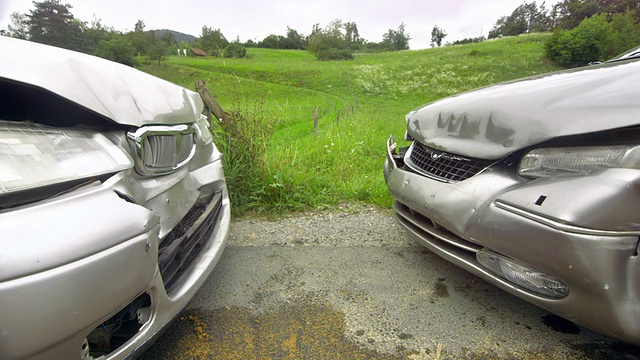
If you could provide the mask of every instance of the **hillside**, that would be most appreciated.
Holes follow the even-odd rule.
[[[186,42],[189,43],[194,41],[198,38],[197,37],[187,34],[172,30],[165,29],[162,29],[158,30],[152,30],[157,36],[161,37],[167,32],[172,33],[174,37],[178,43]]]
[[[357,55],[353,61],[321,62],[305,51],[260,49],[250,48],[247,59],[169,57],[161,67],[148,63],[142,69],[193,90],[195,79],[204,79],[213,94],[227,111],[237,112],[244,117],[238,127],[245,127],[244,144],[227,156],[229,161],[245,149],[259,152],[248,156],[254,161],[242,168],[232,164],[227,165],[227,175],[231,180],[236,210],[254,209],[267,211],[329,206],[346,201],[362,201],[383,206],[392,204],[381,175],[385,140],[392,134],[400,140],[404,133],[404,115],[416,106],[450,95],[482,86],[560,69],[543,58],[543,43],[549,34],[532,34],[480,43],[421,50]],[[318,136],[314,134],[313,114],[317,106],[319,116]],[[236,135],[234,144],[240,143]]]

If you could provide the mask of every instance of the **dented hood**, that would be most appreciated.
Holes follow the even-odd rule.
[[[587,133],[636,125],[640,123],[640,61],[625,61],[593,66],[500,84],[465,93],[437,101],[418,109],[407,121],[408,133],[417,140],[437,149],[471,157],[487,159],[499,159],[519,149],[540,143],[551,138]]]
[[[72,102],[95,112],[120,124],[136,126],[147,124],[174,124],[194,122],[203,109],[203,103],[197,93],[127,66],[92,56],[63,49],[0,36],[0,77],[42,88],[65,98]]]

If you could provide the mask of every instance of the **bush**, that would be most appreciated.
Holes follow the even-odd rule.
[[[556,29],[550,39],[545,45],[545,53],[546,57],[562,65],[569,66],[580,66],[597,61],[603,61],[614,56],[617,52],[613,45],[615,37],[611,24],[607,22],[605,15],[595,15],[581,22],[579,26],[571,30],[566,30]]]
[[[340,49],[333,48],[329,49],[325,49],[318,51],[316,55],[317,59],[322,61],[341,60],[353,60],[354,57],[351,51],[346,49]]]
[[[136,65],[135,48],[126,41],[121,35],[108,40],[101,40],[97,45],[93,53],[95,55],[106,59],[124,64],[132,67]]]
[[[240,44],[241,43],[234,42],[230,44],[224,49],[224,50],[223,54],[225,58],[245,58],[247,53],[246,47]]]

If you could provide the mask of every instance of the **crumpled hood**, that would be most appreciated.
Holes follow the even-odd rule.
[[[118,123],[126,125],[139,126],[146,124],[174,124],[194,122],[203,109],[202,100],[197,93],[127,66],[92,56],[63,49],[0,36],[0,77],[28,84],[45,89],[93,111]]]
[[[487,159],[499,159],[515,151],[555,137],[587,133],[630,126],[640,122],[640,61],[626,61],[593,66],[500,84],[443,99],[421,107],[408,121],[408,132],[415,139],[437,149],[471,157]]]

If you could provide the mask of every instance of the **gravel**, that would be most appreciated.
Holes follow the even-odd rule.
[[[206,353],[211,358],[331,358],[428,359],[445,358],[590,359],[640,358],[638,349],[602,336],[570,323],[564,324],[553,315],[500,290],[443,260],[407,236],[395,221],[390,210],[358,205],[345,205],[335,210],[310,212],[275,220],[246,218],[233,221],[227,250],[213,273],[185,312],[199,321],[198,331],[210,329],[209,342],[195,341],[200,346],[195,353]],[[171,359],[173,353],[194,353],[194,345],[182,351],[178,340],[189,336],[175,329],[160,341],[158,359]],[[249,351],[232,356],[222,348]],[[237,345],[249,342],[246,349]]]

